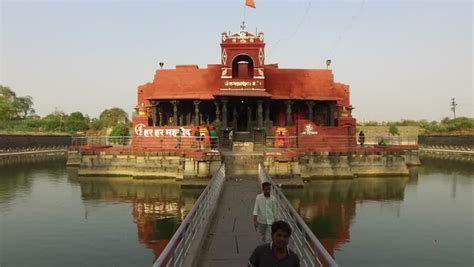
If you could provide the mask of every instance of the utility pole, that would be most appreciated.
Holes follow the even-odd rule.
[[[453,111],[454,119],[456,118],[456,106],[459,104],[456,104],[455,99],[456,98],[452,98],[451,101],[451,111]]]

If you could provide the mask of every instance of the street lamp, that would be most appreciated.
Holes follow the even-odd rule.
[[[159,62],[160,69],[162,69],[164,65],[164,62]]]
[[[327,70],[331,64],[332,60],[331,62],[331,59],[327,59],[326,62],[326,64]]]

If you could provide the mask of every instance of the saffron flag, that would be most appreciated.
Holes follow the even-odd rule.
[[[252,8],[256,8],[254,0],[246,0],[246,1],[245,5]]]

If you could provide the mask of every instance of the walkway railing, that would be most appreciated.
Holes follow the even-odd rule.
[[[154,267],[163,266],[183,266],[187,254],[196,236],[202,228],[204,220],[211,218],[213,212],[217,206],[217,201],[219,198],[223,189],[225,180],[225,165],[223,164],[212,178],[193,206],[191,210],[187,215],[165,248],[153,265]]]
[[[199,138],[191,136],[187,136],[177,137],[173,136],[153,137],[155,138],[125,136],[121,137],[105,136],[88,136],[84,137],[72,137],[71,146],[75,147],[88,146],[103,146],[121,148],[130,147],[132,144],[134,148],[141,148],[162,150],[162,149],[166,150],[170,149],[175,150],[183,150],[181,149],[193,150],[216,149],[219,145],[219,139]]]
[[[313,149],[318,150],[332,148],[366,147],[382,146],[389,145],[417,145],[418,141],[417,136],[382,136],[366,137],[363,146],[360,143],[358,137],[354,136],[320,135],[305,135],[301,136],[267,136],[265,144],[267,147],[284,148],[302,148],[310,150]]]
[[[339,149],[345,151],[354,148],[364,148],[389,146],[393,145],[397,146],[402,145],[417,145],[417,136],[388,136],[366,137],[364,145],[360,145],[355,136],[309,135],[307,136],[286,136],[282,137],[276,136],[268,136],[265,140],[265,145],[267,148],[300,149],[312,151],[329,151]],[[126,147],[141,148],[151,150],[208,150],[216,149],[227,142],[223,143],[217,138],[212,140],[208,137],[202,138],[191,136],[183,136],[179,137],[173,136],[166,136],[149,138],[144,136],[136,137],[126,136],[122,137],[100,136],[88,136],[84,137],[72,137],[71,142],[71,147],[92,146],[101,146],[119,148],[128,148]],[[235,138],[232,142],[239,142]]]
[[[131,144],[132,137],[130,136],[83,136],[81,137],[72,137],[71,140],[71,145],[74,146],[127,146]]]
[[[276,197],[278,205],[278,218],[279,218],[289,223],[292,229],[292,233],[291,238],[293,241],[295,253],[299,254],[301,266],[329,266],[334,267],[338,265],[309,228],[301,217],[287,199],[279,187],[275,185],[271,178],[267,174],[262,164],[259,164],[259,173],[258,175],[261,183],[266,181],[272,183],[272,194]]]

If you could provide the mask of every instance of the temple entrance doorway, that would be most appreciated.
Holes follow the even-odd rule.
[[[231,123],[234,130],[234,136],[236,141],[253,141],[253,136],[252,132],[255,125],[254,115],[255,111],[255,101],[250,98],[239,97],[231,100],[232,110],[233,110],[232,123]]]
[[[237,127],[236,131],[241,132],[249,131],[248,127],[247,129],[248,124],[247,122],[248,104],[241,103],[243,104],[239,105],[238,106],[238,114]]]

